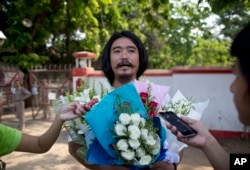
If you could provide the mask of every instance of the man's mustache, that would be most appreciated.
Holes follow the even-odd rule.
[[[133,67],[135,67],[133,64],[127,61],[123,61],[119,63],[118,63],[116,67],[117,68],[124,66]]]

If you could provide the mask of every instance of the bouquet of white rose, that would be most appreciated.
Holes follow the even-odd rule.
[[[101,165],[115,164],[120,165],[127,165],[134,169],[148,166],[157,161],[167,161],[171,163],[179,163],[179,156],[178,152],[186,145],[177,141],[174,135],[166,129],[164,122],[158,116],[158,112],[167,109],[176,109],[180,107],[177,98],[185,98],[184,96],[176,95],[171,99],[166,102],[166,98],[169,87],[157,85],[147,82],[135,81],[118,88],[108,93],[100,93],[103,95],[98,95],[90,88],[85,88],[82,92],[78,92],[71,95],[61,96],[58,100],[54,101],[54,107],[56,111],[62,105],[74,101],[78,101],[83,104],[88,102],[95,98],[99,101],[87,114],[81,118],[71,121],[67,121],[65,126],[73,141],[83,146],[77,152],[80,157],[89,163]],[[199,107],[205,104],[197,105],[191,102],[185,105],[189,117],[190,113],[202,112],[207,107]],[[96,87],[94,84],[92,88]]]
[[[147,119],[149,120],[143,118],[137,113],[130,114],[126,113],[122,113],[119,117],[119,121],[115,123],[115,137],[117,141],[114,146],[117,151],[121,161],[131,165],[142,165],[140,166],[148,165],[152,162],[160,151],[161,147],[160,138],[157,133],[157,129],[154,125],[152,119]]]
[[[146,118],[142,117],[139,113],[134,113],[130,107],[130,103],[125,102],[121,103],[118,95],[118,101],[116,107],[118,116],[118,120],[114,123],[114,133],[115,142],[113,145],[118,154],[119,158],[124,164],[133,165],[143,166],[151,164],[155,159],[159,153],[161,149],[161,140],[159,134],[156,132],[159,130],[154,123],[153,118]]]
[[[161,101],[159,101],[159,96],[164,96],[167,92],[169,88],[165,86],[161,86],[147,85],[146,92],[151,96],[147,98],[152,102],[143,103],[142,99],[140,95],[141,91],[138,91],[138,85],[140,86],[144,83],[134,82],[122,86],[109,93],[87,114],[85,118],[95,137],[88,151],[86,162],[102,165],[112,164],[129,166],[133,169],[146,167],[157,161],[164,161],[168,152],[168,148],[166,148],[166,129],[164,128],[165,124],[162,124],[159,117],[151,114],[152,108],[159,108]],[[157,88],[161,88],[161,95],[154,95]],[[150,108],[153,101],[159,106]],[[100,117],[100,113],[104,113],[106,114]],[[148,89],[151,89],[149,93]]]

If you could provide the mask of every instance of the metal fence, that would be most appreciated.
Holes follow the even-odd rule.
[[[61,95],[65,94],[65,92],[72,92],[72,73],[71,75],[72,70],[71,65],[46,65],[48,66],[39,67],[35,67],[29,71],[29,81],[31,89],[32,95],[32,113],[33,119],[36,119],[42,116],[37,116],[42,112],[46,114],[46,109],[50,109],[52,101],[59,97]]]

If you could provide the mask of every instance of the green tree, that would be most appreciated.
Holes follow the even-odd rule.
[[[1,58],[6,62],[13,63],[23,69],[30,69],[33,65],[50,63],[55,64],[74,63],[72,53],[76,51],[83,51],[83,50],[95,52],[99,56],[100,52],[107,40],[114,31],[131,30],[137,34],[145,44],[150,56],[150,68],[169,68],[179,65],[194,65],[193,58],[197,51],[207,50],[209,43],[215,41],[216,37],[210,33],[210,29],[206,24],[205,19],[212,13],[212,9],[200,2],[199,4],[190,2],[180,4],[176,1],[160,0],[156,1],[148,0],[87,0],[89,1],[76,0],[72,1],[68,0],[2,0],[0,3],[0,15],[2,20],[0,26],[8,38],[6,42],[0,51]],[[206,66],[206,62],[212,62],[201,58],[206,57],[206,53],[201,53],[195,63]],[[217,46],[222,48],[210,51],[211,56],[219,56],[226,42],[221,42],[223,44]],[[32,27],[25,27],[22,22],[24,19],[32,21]],[[82,32],[83,38],[78,34]],[[218,58],[218,63],[222,62]],[[220,43],[219,39],[217,43]]]
[[[213,12],[216,13],[216,14],[226,12],[224,11],[229,10],[233,8],[235,8],[233,7],[237,4],[243,4],[246,8],[248,11],[250,8],[250,1],[248,0],[218,0],[220,1],[216,0],[206,0],[210,5],[212,9]],[[205,0],[199,0],[198,3],[201,3]]]
[[[145,36],[142,30],[151,30],[151,28],[156,27],[163,24],[163,20],[168,18],[168,1],[166,0],[155,1],[147,0],[142,0],[137,2],[132,0],[93,0],[85,1],[77,0],[73,1],[65,0],[41,0],[37,1],[31,0],[27,0],[11,1],[5,0],[1,2],[1,8],[3,13],[6,14],[6,22],[7,24],[4,29],[8,39],[5,45],[5,48],[12,52],[15,59],[9,56],[3,57],[3,61],[15,63],[20,67],[28,68],[35,64],[39,63],[43,64],[47,61],[45,56],[43,59],[42,55],[50,56],[49,59],[56,63],[63,62],[68,63],[73,62],[71,54],[76,51],[85,50],[96,52],[99,56],[100,51],[107,39],[113,32],[127,29],[132,30],[138,34],[145,41]],[[18,56],[21,55],[26,55],[27,57],[36,56],[29,53],[36,53],[42,59],[36,62],[32,62],[28,66],[29,60],[24,66],[23,62],[24,58]],[[30,27],[26,27],[22,24],[23,18],[32,21],[33,25]],[[85,33],[86,37],[84,40],[79,40],[76,36],[77,31]],[[47,48],[45,43],[49,41],[51,46]]]
[[[227,66],[231,64],[233,59],[234,58],[229,57],[229,43],[226,41],[222,41],[214,39],[210,40],[207,40],[202,38],[198,38],[197,40],[197,44],[193,49],[193,53],[188,62],[190,66]]]
[[[199,4],[191,2],[185,2],[181,3],[178,1],[173,1],[175,2],[170,4],[170,16],[167,28],[164,24],[161,28],[162,35],[161,33],[160,37],[162,37],[161,41],[156,41],[160,48],[151,48],[151,54],[154,58],[151,64],[152,67],[161,68],[171,68],[175,66],[187,66],[192,65],[191,61],[193,56],[193,50],[197,43],[197,37],[203,37],[208,39],[212,36],[209,29],[206,25],[204,19],[208,17],[211,13],[211,9],[203,4]],[[198,64],[202,65],[201,60]],[[150,40],[149,42],[155,42]]]
[[[212,8],[212,12],[218,15],[217,23],[216,26],[220,25],[222,28],[220,32],[224,39],[232,40],[233,38],[236,34],[244,25],[250,21],[249,17],[250,15],[249,11],[250,7],[250,1],[246,0],[223,0],[219,1],[211,0],[207,0],[207,1],[210,5]]]

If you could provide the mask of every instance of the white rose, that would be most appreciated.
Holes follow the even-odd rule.
[[[130,123],[131,119],[130,115],[126,113],[121,113],[119,117],[119,121],[124,125],[128,125]]]
[[[135,152],[131,150],[126,150],[128,151],[122,151],[121,154],[122,157],[127,160],[133,160],[135,156]]]
[[[130,136],[130,138],[135,140],[139,138],[141,134],[140,129],[135,125],[132,125],[128,126],[129,138]]]
[[[154,145],[152,151],[151,149],[151,154],[155,155],[159,153],[160,151],[161,145],[159,136],[157,136],[156,144]]]
[[[141,147],[139,147],[136,151],[136,156],[139,157],[143,157],[146,153],[145,149]]]
[[[121,124],[116,124],[115,127],[115,131],[118,136],[125,136],[127,131],[127,130],[125,126]]]
[[[143,127],[145,126],[146,122],[146,120],[145,119],[141,117],[140,120],[140,126]]]
[[[131,147],[131,148],[136,149],[140,146],[140,142],[138,140],[130,139],[129,138],[128,142]]]
[[[125,151],[127,151],[128,147],[128,145],[127,140],[123,139],[120,139],[117,143],[116,145],[118,150]]]
[[[141,118],[141,116],[137,113],[131,115],[131,120],[134,125],[139,125]]]
[[[150,163],[152,159],[153,158],[149,155],[144,155],[144,156],[140,158],[139,163],[141,165],[146,165],[150,164]]]
[[[141,129],[141,134],[142,138],[146,140],[148,137],[148,129]]]
[[[155,145],[156,143],[156,141],[152,135],[149,135],[146,141],[146,145],[147,144],[151,146]]]

